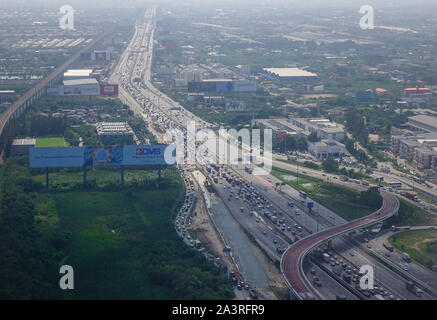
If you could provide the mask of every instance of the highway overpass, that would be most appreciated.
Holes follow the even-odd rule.
[[[283,255],[281,259],[281,271],[289,288],[297,300],[310,300],[320,298],[324,299],[307,280],[303,271],[303,259],[309,251],[320,244],[324,241],[329,239],[349,232],[359,228],[363,228],[384,220],[392,216],[398,212],[399,206],[399,200],[394,196],[386,192],[381,192],[383,199],[383,203],[382,207],[370,215],[359,219],[354,220],[339,226],[324,230],[302,239],[296,242],[289,247]]]

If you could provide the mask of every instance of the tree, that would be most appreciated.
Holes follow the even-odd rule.
[[[379,189],[376,187],[372,187],[367,190],[368,191],[363,191],[360,193],[359,202],[360,204],[368,206],[376,209],[381,207],[383,201],[382,197],[379,192]]]
[[[311,142],[316,142],[322,140],[318,137],[317,132],[313,131],[308,137],[308,141]]]
[[[322,162],[322,166],[325,171],[329,173],[331,172],[335,172],[339,170],[339,165],[338,161],[333,159],[332,157],[329,157]]]

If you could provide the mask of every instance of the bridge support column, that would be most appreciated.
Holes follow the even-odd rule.
[[[83,166],[83,184],[85,187],[86,183],[86,179],[87,171],[86,166]]]
[[[48,191],[49,187],[49,172],[48,167],[45,168],[46,182],[46,188]]]
[[[124,166],[122,165],[120,166],[121,180],[121,185],[123,188],[124,184]]]

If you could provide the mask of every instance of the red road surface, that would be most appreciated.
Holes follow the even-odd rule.
[[[383,199],[383,205],[378,211],[368,216],[328,229],[305,238],[291,245],[284,254],[281,260],[281,270],[286,280],[288,285],[298,299],[308,300],[317,297],[305,280],[302,269],[302,262],[304,257],[309,250],[319,244],[323,241],[341,234],[385,219],[397,212],[399,205],[397,198],[385,192],[381,192]]]

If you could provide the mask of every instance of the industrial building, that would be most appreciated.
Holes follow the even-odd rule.
[[[91,54],[91,60],[94,61],[110,61],[111,59],[111,51],[109,50],[94,50]]]
[[[92,76],[93,70],[91,69],[68,69],[63,75],[63,79],[66,80],[70,80],[88,78]]]
[[[437,132],[437,117],[435,117],[427,115],[417,115],[408,118],[407,126],[416,131],[421,131],[430,133],[433,132]]]
[[[335,140],[324,140],[316,142],[308,142],[308,150],[311,154],[320,159],[324,159],[328,157],[338,158],[339,157],[343,157],[346,153],[345,146],[341,143]]]
[[[299,128],[293,125],[287,119],[281,118],[283,119],[277,118],[279,119],[256,119],[252,120],[252,126],[256,126],[263,130],[264,129],[271,129],[274,135],[282,134],[293,135],[307,135]]]
[[[0,90],[0,100],[4,100],[12,98],[14,96],[16,92],[15,90]]]
[[[63,95],[73,95],[92,96],[96,96],[100,95],[100,86],[96,79],[90,78],[85,79],[63,80]]]
[[[297,68],[264,68],[262,72],[263,76],[272,80],[287,81],[296,81],[309,80],[313,80],[317,79],[318,75],[314,73],[304,70]]]
[[[332,122],[328,119],[322,118],[290,118],[290,123],[307,133],[308,136],[312,132],[316,132],[319,138],[323,140],[335,140],[339,142],[344,142],[344,129],[342,125]]]
[[[134,133],[132,129],[127,122],[101,122],[96,124],[97,133],[101,142],[106,145],[121,144],[129,144],[133,142],[133,137]]]
[[[221,93],[244,92],[256,92],[256,82],[249,81],[243,80],[221,79],[205,79],[207,80],[188,82],[188,92],[212,92]]]
[[[254,119],[251,125],[260,127],[262,129],[272,129],[274,133],[285,133],[294,135],[295,134],[305,136],[309,136],[312,132],[316,132],[318,136],[321,140],[334,140],[340,142],[340,143],[344,141],[344,129],[342,125],[332,122],[328,119],[322,118],[293,118],[291,117],[288,119],[281,118],[277,119]]]
[[[35,147],[36,143],[36,139],[14,139],[11,146],[10,153],[12,156],[17,155],[27,155],[29,151],[29,149]]]

